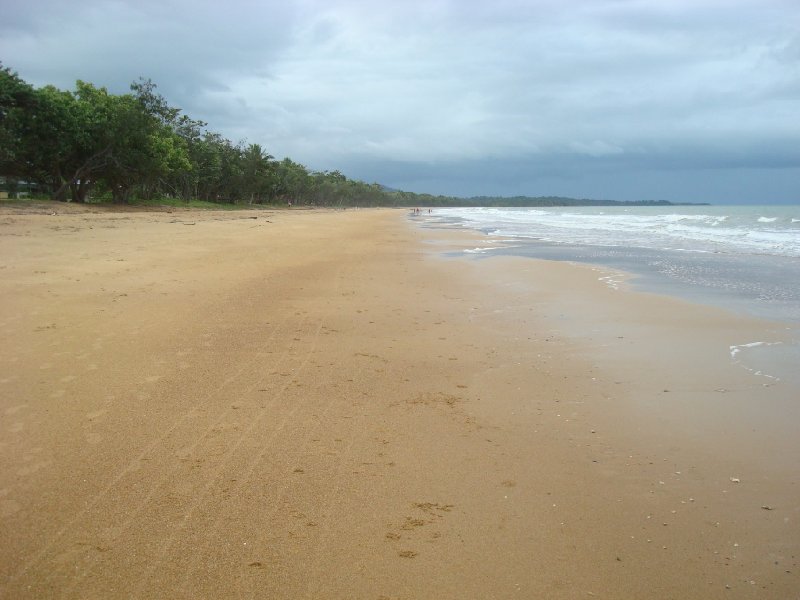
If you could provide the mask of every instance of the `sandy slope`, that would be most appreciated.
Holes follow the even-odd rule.
[[[436,258],[433,246],[396,211],[97,212],[44,204],[40,215],[5,207],[0,214],[0,596],[7,598],[786,598],[797,592],[799,540],[795,445],[771,464],[772,449],[755,453],[725,435],[747,419],[732,419],[724,432],[713,429],[715,407],[700,412],[695,400],[712,398],[719,377],[743,407],[761,385],[720,359],[696,374],[677,378],[668,354],[647,374],[636,361],[645,347],[658,354],[653,331],[666,341],[703,322],[700,340],[726,344],[731,321],[709,311],[663,326],[675,305],[651,303],[641,320],[630,319],[641,297],[612,291],[589,269],[512,259],[474,263]],[[660,399],[669,385],[676,401],[669,410]],[[521,272],[531,270],[528,284],[519,284]],[[587,323],[607,323],[585,335]]]

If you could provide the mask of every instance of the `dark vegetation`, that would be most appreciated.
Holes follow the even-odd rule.
[[[509,198],[480,197],[467,199],[406,192],[350,179],[338,171],[315,172],[288,158],[277,160],[256,143],[233,143],[170,105],[149,79],[132,83],[130,93],[118,95],[78,80],[74,91],[63,91],[49,85],[36,89],[0,63],[0,188],[13,197],[21,194],[63,201],[157,204],[192,203],[196,205],[285,204],[327,206],[552,206],[630,204],[670,204],[666,202],[627,203],[552,197],[538,198],[521,197]]]

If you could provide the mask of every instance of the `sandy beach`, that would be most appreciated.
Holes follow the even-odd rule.
[[[469,233],[425,230],[412,225],[403,210],[144,211],[46,204],[0,208],[0,598],[353,598],[378,599],[599,598],[797,598],[800,593],[800,448],[796,391],[742,368],[731,355],[731,346],[785,339],[785,326],[630,290],[621,275],[586,266],[509,257],[478,260],[442,256],[467,246]]]

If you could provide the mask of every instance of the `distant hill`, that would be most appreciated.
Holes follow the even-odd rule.
[[[650,200],[630,201],[583,199],[555,196],[530,197],[526,196],[505,197],[477,196],[464,199],[464,205],[469,206],[525,207],[572,206],[664,206],[709,205],[705,203],[701,204],[689,203],[675,203],[664,200]]]

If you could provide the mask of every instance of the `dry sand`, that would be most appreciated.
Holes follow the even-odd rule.
[[[746,371],[729,359],[729,346],[783,335],[779,326],[607,285],[593,268],[520,259],[453,260],[438,253],[463,246],[462,235],[425,232],[409,224],[403,211],[116,212],[44,203],[38,208],[0,207],[0,598],[53,598],[797,598],[800,588],[797,412],[786,390]]]

